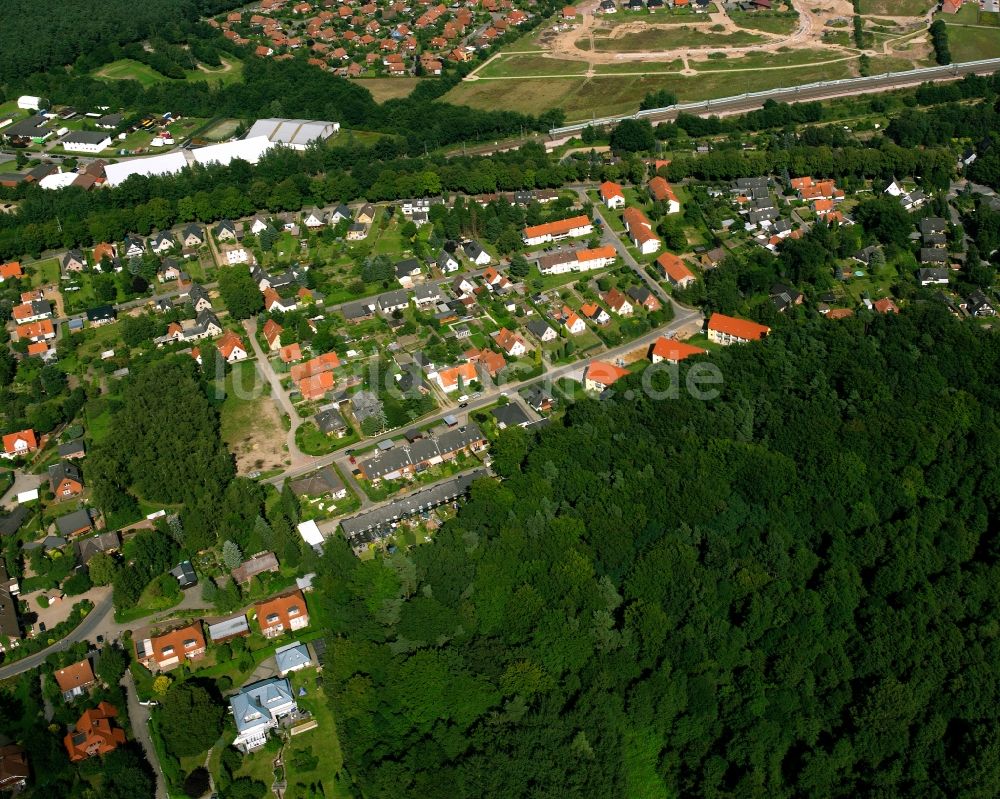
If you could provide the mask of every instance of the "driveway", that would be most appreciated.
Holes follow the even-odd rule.
[[[14,475],[15,479],[10,489],[5,493],[0,501],[0,506],[12,508],[17,505],[17,495],[22,492],[29,491],[39,488],[43,482],[43,477],[40,475],[28,473],[21,470],[15,470]]]

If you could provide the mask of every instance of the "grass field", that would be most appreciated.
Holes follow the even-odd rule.
[[[735,24],[742,28],[777,34],[789,34],[796,29],[798,22],[798,15],[794,13],[764,12],[748,12],[732,11],[728,14]]]
[[[922,16],[935,4],[930,0],[860,0],[860,11],[861,15],[882,14],[892,16]]]
[[[233,136],[236,132],[240,124],[240,120],[231,118],[227,118],[220,121],[205,132],[202,136],[206,139],[214,141],[220,141],[225,140]]]
[[[634,112],[642,98],[650,91],[665,89],[675,92],[681,102],[711,99],[779,87],[799,85],[815,81],[844,78],[856,74],[852,60],[833,63],[775,70],[747,69],[735,75],[733,69],[723,66],[719,72],[702,72],[696,77],[648,73],[641,76],[625,75],[599,75],[592,78],[574,77],[556,79],[526,78],[522,80],[469,81],[459,84],[444,97],[445,101],[487,109],[499,107],[525,113],[536,113],[539,108],[562,108],[568,121],[584,120],[596,116]],[[656,68],[655,64],[636,65],[637,70]]]
[[[483,77],[508,77],[546,75],[565,75],[582,74],[586,72],[588,64],[584,62],[551,58],[538,55],[510,55],[500,57],[489,64],[477,74]]]
[[[382,103],[386,100],[400,98],[408,96],[423,78],[411,77],[404,78],[364,78],[355,80],[357,85],[369,90],[376,102]]]
[[[724,59],[713,59],[689,62],[692,68],[699,71],[710,71],[722,69],[742,70],[805,66],[811,65],[818,66],[824,61],[831,61],[836,62],[846,57],[832,52],[824,53],[818,53],[808,50],[790,50],[783,52],[753,54],[731,57]]]
[[[143,63],[130,59],[118,59],[94,71],[93,76],[98,78],[114,80],[135,80],[146,88],[156,83],[172,80]],[[231,57],[222,59],[224,67],[186,70],[186,79],[190,81],[204,80],[210,83],[219,82],[229,84],[240,80],[243,72],[243,62]]]
[[[114,80],[134,80],[140,83],[144,88],[168,79],[164,76],[150,67],[132,59],[121,59],[105,65],[94,72],[95,77]]]
[[[221,438],[236,458],[238,471],[243,474],[255,470],[265,470],[282,466],[285,454],[283,428],[270,395],[270,386],[259,377],[252,360],[235,364],[225,380],[225,399],[221,407],[220,420],[220,430]]]
[[[595,74],[604,75],[611,75],[625,73],[633,73],[642,72],[648,74],[680,72],[683,68],[683,61],[678,59],[668,62],[662,62],[650,64],[646,63],[635,63],[599,64],[594,67]]]
[[[741,31],[730,34],[719,34],[701,31],[684,26],[674,29],[650,28],[614,38],[594,38],[595,51],[610,52],[637,52],[665,50],[684,47],[692,49],[715,47],[723,48],[750,45],[762,42],[764,38],[756,34]]]
[[[1000,32],[988,28],[966,27],[948,24],[947,28],[949,45],[953,61],[960,62],[991,58],[1000,57]]]

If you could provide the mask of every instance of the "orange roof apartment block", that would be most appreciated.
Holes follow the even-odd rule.
[[[760,340],[770,332],[770,328],[752,321],[732,317],[717,313],[713,313],[708,323],[707,330],[709,341],[723,345],[727,345]]]
[[[270,638],[276,637],[287,631],[296,631],[307,627],[309,623],[309,616],[305,598],[300,590],[296,590],[290,593],[259,603],[255,607],[258,622],[265,637]]]
[[[585,215],[580,215],[571,218],[560,220],[539,225],[526,227],[523,232],[524,243],[530,246],[570,237],[576,237],[588,235],[594,230],[591,220]]]
[[[165,670],[173,667],[186,660],[195,660],[201,658],[205,652],[206,644],[200,620],[187,626],[171,630],[158,636],[152,636],[148,638],[137,638],[135,643],[137,658],[147,668]]]
[[[315,376],[322,373],[329,372],[340,366],[339,358],[336,353],[332,352],[323,354],[301,364],[298,364],[292,368],[290,373],[293,380],[298,381]]]
[[[298,387],[303,399],[308,400],[313,400],[322,398],[326,393],[334,388],[335,382],[334,376],[332,372],[326,371],[298,381]]]
[[[471,381],[478,379],[478,375],[474,364],[470,362],[451,368],[440,370],[437,374],[438,383],[443,390],[449,393],[458,389],[460,378],[466,388]]]
[[[55,679],[66,701],[70,701],[74,698],[81,695],[96,682],[93,670],[88,658],[55,671]]]
[[[653,364],[665,361],[672,363],[677,363],[689,357],[707,352],[702,348],[678,340],[661,337],[651,346],[650,359]]]
[[[118,716],[118,709],[106,702],[102,702],[96,707],[84,712],[75,726],[64,738],[64,743],[71,762],[77,762],[96,755],[106,755],[126,743],[125,733],[121,728],[112,726],[111,721]]]

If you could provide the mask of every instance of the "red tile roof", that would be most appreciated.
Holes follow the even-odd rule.
[[[113,751],[119,746],[126,743],[125,732],[120,727],[111,727],[111,722],[118,714],[118,709],[106,702],[102,702],[95,708],[89,709],[84,712],[75,726],[75,731],[71,730],[64,738],[64,744],[72,762],[77,762],[95,755],[104,755]]]
[[[61,691],[67,692],[77,688],[87,687],[95,683],[95,676],[88,658],[55,671],[55,679]]]
[[[37,447],[37,441],[33,429],[29,428],[21,431],[8,434],[3,436],[3,443],[4,449],[7,454],[14,454],[19,451],[26,452],[34,451]],[[20,450],[15,446],[19,440],[25,442],[26,448]]]
[[[605,361],[595,360],[587,366],[585,374],[585,380],[589,380],[607,387],[629,374],[628,370]]]
[[[770,328],[752,321],[728,316],[714,312],[708,323],[708,329],[727,334],[747,341],[758,340],[770,332]]]
[[[525,228],[524,233],[524,238],[534,238],[547,235],[555,236],[567,234],[571,229],[583,227],[591,224],[590,219],[584,215],[580,215],[571,218],[542,224]]]
[[[678,340],[662,337],[657,339],[652,348],[651,354],[664,360],[676,363],[689,357],[707,352],[705,349]]]

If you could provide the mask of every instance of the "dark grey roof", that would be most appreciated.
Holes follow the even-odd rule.
[[[111,305],[103,305],[90,309],[86,313],[89,321],[102,321],[110,319],[115,319],[117,316],[117,310]]]
[[[395,273],[397,277],[403,277],[420,271],[420,262],[415,258],[412,258],[403,260],[395,264]]]
[[[921,248],[919,257],[920,263],[945,263],[948,259],[948,254],[946,250],[934,248]]]
[[[386,309],[408,304],[409,300],[409,294],[404,290],[397,290],[379,296],[377,302],[380,309]]]
[[[369,417],[379,413],[382,409],[382,402],[375,393],[363,389],[351,397],[350,402],[353,413],[358,420],[360,422]]]
[[[352,545],[364,544],[379,538],[387,529],[387,524],[452,500],[464,495],[475,480],[488,477],[486,470],[478,470],[468,474],[464,474],[409,495],[388,505],[355,516],[341,521],[341,527]]]
[[[321,496],[340,492],[344,487],[343,482],[332,467],[326,467],[302,478],[290,482],[289,486],[295,495]]]
[[[70,479],[82,483],[82,476],[79,468],[75,463],[68,461],[60,461],[50,466],[48,470],[50,484],[54,489],[64,479]]]
[[[547,330],[552,329],[552,327],[546,320],[539,318],[535,318],[528,321],[525,326],[530,332],[540,338],[545,334]]]
[[[99,144],[109,139],[109,134],[105,132],[81,131],[72,131],[64,136],[61,141],[65,143]]]
[[[491,414],[496,420],[501,427],[507,427],[526,426],[530,423],[530,419],[518,403],[509,403],[509,404],[496,407],[492,409]]]
[[[369,316],[373,313],[373,309],[370,303],[366,302],[352,302],[342,306],[340,310],[346,320],[362,318]]]
[[[78,560],[85,566],[93,556],[100,552],[116,551],[120,546],[120,540],[118,532],[110,531],[78,540],[74,546]]]
[[[12,535],[19,529],[27,516],[28,510],[24,505],[19,505],[10,513],[0,517],[0,536]]]
[[[343,418],[338,409],[334,408],[328,408],[316,414],[314,418],[317,425],[321,432],[326,433],[336,432],[342,430],[346,430],[347,426]]]
[[[90,514],[88,510],[84,508],[58,518],[56,521],[57,528],[62,535],[69,535],[85,528],[90,528],[93,526]]]
[[[945,231],[947,227],[947,223],[943,218],[935,217],[928,217],[920,221],[920,230],[922,234],[937,233],[941,233]]]
[[[551,394],[546,391],[540,384],[536,384],[523,392],[523,397],[530,407],[538,410],[547,402],[551,402],[553,398]]]
[[[193,567],[190,561],[183,561],[174,568],[170,570],[170,574],[176,578],[181,588],[186,588],[197,584],[197,577]]]
[[[200,225],[194,223],[190,223],[183,228],[181,234],[182,240],[192,235],[196,236],[203,241],[205,236],[204,231]]]

